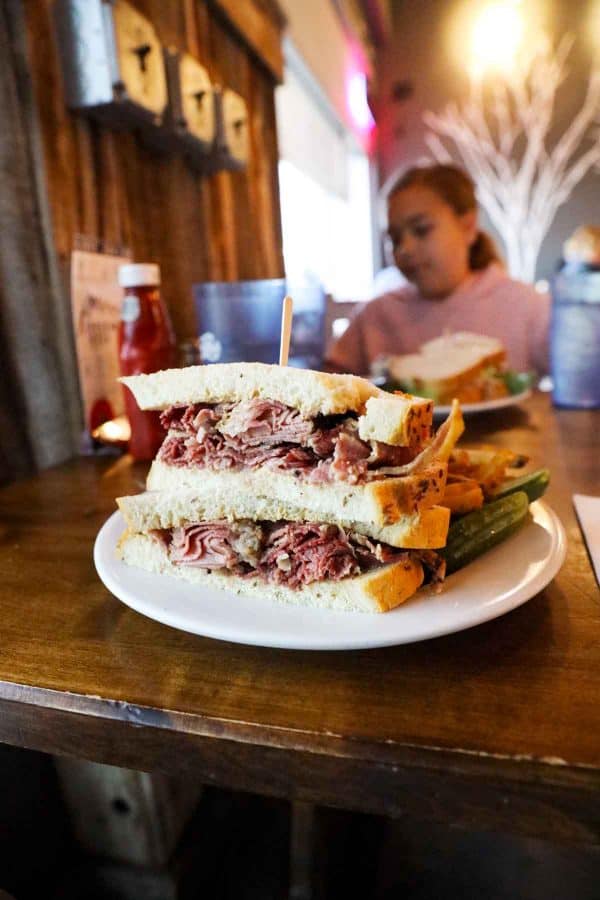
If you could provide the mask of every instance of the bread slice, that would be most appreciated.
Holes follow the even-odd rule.
[[[473,361],[472,355],[460,353],[438,360],[429,357],[412,354],[400,357],[391,357],[389,361],[389,373],[392,380],[398,382],[403,386],[410,386],[411,390],[418,394],[419,392],[439,403],[444,403],[456,395],[461,387],[477,378],[484,367],[480,359]]]
[[[366,380],[352,375],[329,374],[315,371],[260,363],[233,363],[196,366],[161,371],[147,375],[128,376],[120,379],[133,393],[141,409],[164,409],[172,405],[187,405],[195,403],[237,402],[257,398],[276,400],[299,410],[306,416],[338,414],[353,411],[362,414],[369,397],[386,396],[384,392]]]
[[[422,393],[438,402],[447,403],[455,396],[460,396],[463,388],[477,380],[487,368],[501,366],[507,356],[500,340],[466,332],[458,332],[431,340],[422,346],[419,353],[389,357],[388,366],[390,378],[409,388],[417,394]]]
[[[314,582],[295,589],[286,586],[266,583],[258,577],[240,577],[220,571],[171,564],[166,550],[160,542],[147,535],[126,531],[118,543],[117,554],[126,563],[157,574],[174,576],[200,586],[208,586],[238,594],[249,594],[264,599],[292,605],[301,605],[341,611],[374,613],[385,612],[399,605],[415,593],[423,582],[424,574],[421,563],[413,557],[374,569],[364,574],[335,581]],[[228,597],[223,597],[223,603],[228,602]]]
[[[341,481],[324,484],[313,483],[289,473],[262,468],[233,471],[171,465],[155,459],[150,469],[146,486],[149,491],[176,491],[185,487],[200,491],[209,487],[216,494],[221,492],[227,500],[235,494],[241,497],[245,495],[267,497],[279,502],[282,510],[292,506],[303,511],[311,521],[342,521],[368,523],[373,526],[382,527],[399,522],[405,515],[428,509],[440,503],[444,494],[447,469],[447,463],[436,463],[414,474],[400,477],[387,476],[359,485]]]
[[[240,402],[258,398],[277,401],[297,409],[308,419],[320,414],[328,415],[352,412],[359,415],[359,426],[370,439],[398,446],[406,446],[429,438],[433,417],[432,404],[409,395],[397,397],[381,390],[366,380],[352,375],[339,375],[259,363],[237,363],[209,365],[167,370],[146,375],[129,376],[119,379],[132,391],[141,409],[164,409],[170,406],[190,405],[195,403]],[[366,419],[361,419],[366,410]]]
[[[238,490],[223,490],[218,481],[201,483],[196,489],[182,489],[175,491],[149,491],[136,495],[118,498],[117,503],[130,529],[135,532],[146,532],[157,529],[167,529],[209,520],[233,520],[246,519],[275,522],[282,520],[327,523],[336,524],[347,530],[355,531],[394,547],[408,549],[438,549],[445,545],[451,510],[438,506],[402,517],[396,524],[381,527],[344,518],[344,509],[335,514],[329,509],[325,515],[284,503],[274,491],[268,496],[254,495]]]
[[[503,344],[499,339],[492,337],[464,331],[442,335],[421,345],[420,353],[437,359],[442,358],[447,354],[459,351],[467,351],[478,355],[484,365],[498,365],[504,362],[506,358],[506,352]]]
[[[406,394],[385,395],[380,397],[372,397],[367,400],[365,415],[360,417],[358,423],[359,436],[363,441],[376,440],[395,446],[409,446],[421,443],[429,439],[433,417],[433,401]]]

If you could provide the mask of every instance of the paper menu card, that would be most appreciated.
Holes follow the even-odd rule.
[[[117,279],[119,266],[130,261],[127,257],[76,250],[71,254],[71,306],[85,427],[90,432],[105,421],[124,413],[124,404],[121,386],[117,380],[119,374],[118,355],[118,329],[122,296],[122,290]]]
[[[600,497],[586,495],[574,494],[573,501],[579,522],[598,582],[600,585]]]

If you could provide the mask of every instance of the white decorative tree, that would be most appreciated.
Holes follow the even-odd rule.
[[[579,181],[600,162],[600,130],[592,128],[600,118],[600,69],[591,72],[584,101],[562,134],[555,138],[553,118],[557,92],[567,75],[566,61],[573,43],[572,35],[565,35],[556,48],[544,37],[529,55],[521,54],[508,73],[491,73],[485,77],[471,77],[468,99],[461,104],[450,102],[441,114],[426,112],[423,119],[430,129],[425,138],[430,151],[439,162],[451,162],[452,158],[442,138],[452,141],[463,163],[475,181],[479,199],[504,242],[509,271],[514,277],[533,282],[540,248],[558,209],[568,198]]]

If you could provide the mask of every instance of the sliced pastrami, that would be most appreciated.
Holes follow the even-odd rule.
[[[171,407],[163,412],[161,420],[168,433],[157,458],[170,465],[185,467],[205,467],[218,470],[266,467],[302,473],[313,482],[345,481],[354,484],[360,484],[377,475],[379,467],[406,465],[418,455],[422,448],[418,446],[408,448],[394,447],[375,441],[368,442],[359,438],[356,418],[351,414],[344,416],[320,416],[309,420],[299,411],[276,401],[257,398],[239,403],[195,404],[185,407]]]
[[[259,523],[248,521],[227,522],[219,520],[184,526],[160,532],[160,542],[166,547],[171,561],[177,565],[232,571],[239,575],[258,576],[266,582],[286,585],[292,588],[318,581],[335,581],[365,572],[377,566],[409,559],[414,555],[421,558],[431,573],[432,581],[443,577],[441,557],[431,551],[408,551],[395,548],[332,524],[295,522]]]

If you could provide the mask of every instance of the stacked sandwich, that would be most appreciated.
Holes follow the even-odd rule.
[[[463,428],[458,404],[434,437],[432,430],[433,403],[417,397],[384,393],[364,379],[275,366],[242,363],[194,367],[122,378],[142,409],[161,410],[166,436],[149,473],[146,492],[117,500],[128,527],[119,544],[119,554],[125,563],[239,593],[250,593],[284,602],[353,611],[386,611],[400,604],[426,583],[442,580],[445,566],[436,551],[445,545],[450,512],[438,504],[444,494],[448,457]]]
[[[506,361],[506,353],[503,344],[498,339],[468,332],[454,332],[429,341],[421,346],[418,353],[389,357],[385,363],[390,381],[415,394],[433,399],[435,403],[446,405],[456,398],[465,403],[484,401],[508,395],[509,391],[503,377]]]

